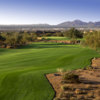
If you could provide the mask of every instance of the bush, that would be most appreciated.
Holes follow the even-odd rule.
[[[24,45],[37,39],[36,35],[31,33],[24,33],[26,32],[22,33],[18,32],[17,34],[17,32],[13,33],[12,32],[10,33],[4,33],[0,34],[0,45],[2,48],[2,45],[5,45],[5,47],[10,48],[15,48],[19,46]]]
[[[95,31],[91,33],[89,33],[83,37],[86,38],[82,41],[82,45],[85,46],[89,46],[91,48],[96,49],[100,47],[100,32]]]
[[[61,88],[63,91],[70,90],[75,90],[75,88],[74,88],[70,85],[66,85],[64,86],[65,85],[61,86]]]
[[[77,94],[87,94],[87,91],[85,90],[80,89],[76,89],[75,92]]]
[[[64,35],[65,36],[69,37],[70,38],[83,38],[83,33],[80,31],[74,28],[71,28],[71,29],[65,32]]]
[[[58,72],[61,74],[64,72],[64,69],[60,68],[58,68],[57,71]]]
[[[67,92],[63,93],[63,97],[67,97],[68,99],[74,95],[72,92],[66,91]]]
[[[71,44],[77,44],[77,40],[75,39],[71,39]]]
[[[88,70],[92,70],[94,68],[91,66],[87,66],[86,69]]]
[[[59,98],[55,98],[52,100],[62,100]]]
[[[80,75],[77,75],[71,72],[67,73],[63,76],[63,78],[64,80],[69,83],[80,83],[79,76]]]

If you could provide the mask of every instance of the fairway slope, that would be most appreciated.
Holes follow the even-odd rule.
[[[75,69],[82,68],[85,66],[90,65],[90,62],[91,58],[95,57],[99,57],[98,53],[95,51],[88,48],[82,48],[81,46],[77,45],[68,45],[52,43],[47,43],[41,42],[39,43],[35,43],[25,46],[24,46],[19,49],[0,49],[0,100],[52,100],[53,96],[54,96],[54,92],[48,81],[44,75],[48,73],[52,73],[56,72],[57,68],[62,68],[66,70],[70,70]]]

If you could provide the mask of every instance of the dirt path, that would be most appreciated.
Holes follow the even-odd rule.
[[[92,69],[79,69],[72,72],[75,73],[79,75],[81,83],[77,84],[73,83],[74,84],[62,84],[62,75],[58,74],[60,73],[56,74],[48,74],[47,77],[50,82],[52,85],[56,93],[56,97],[61,98],[58,100],[100,100],[100,58],[96,58],[92,59],[92,65],[91,63]],[[64,92],[61,87],[63,86],[70,87],[71,89],[73,88],[75,89],[68,91],[70,90],[65,90]],[[71,95],[69,99],[68,94]]]

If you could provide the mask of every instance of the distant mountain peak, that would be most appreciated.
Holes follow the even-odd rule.
[[[87,29],[92,28],[100,28],[100,21],[96,22],[91,22],[93,21],[87,22],[86,22],[79,20],[75,20],[73,21],[67,21],[57,25],[53,25],[45,24],[46,23],[42,24],[38,24],[24,25],[0,25],[0,30],[32,30],[36,29],[34,30],[45,29],[54,29],[59,28],[57,29],[65,28],[65,29],[74,27],[77,28],[89,28]]]
[[[73,22],[83,22],[83,21],[76,19],[78,20],[74,20]]]
[[[72,21],[64,22],[58,25],[60,27],[65,27],[63,28],[67,27],[65,28],[70,27],[82,28],[86,27],[85,28],[87,27],[88,28],[100,28],[100,22],[91,22],[93,21],[89,22],[85,22],[80,20],[76,20]]]

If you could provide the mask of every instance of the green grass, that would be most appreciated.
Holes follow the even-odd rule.
[[[74,40],[68,37],[61,37],[53,36],[49,36],[47,37],[43,37],[49,40]],[[82,38],[78,38],[75,40],[83,40],[85,38],[80,39]]]
[[[82,48],[81,46],[77,45],[67,45],[50,43],[46,43],[40,42],[41,43],[36,43],[26,46],[23,47],[19,49],[0,49],[0,100],[52,100],[53,96],[54,96],[54,92],[48,81],[45,77],[45,74],[48,73],[56,72],[56,69],[59,68],[63,68],[67,70],[78,69],[76,68],[81,68],[90,64],[90,59],[94,57],[99,57],[98,53],[95,51],[88,48]]]
[[[70,38],[66,37],[60,37],[54,36],[50,36],[45,38],[48,38],[46,39],[53,40],[70,40]]]

